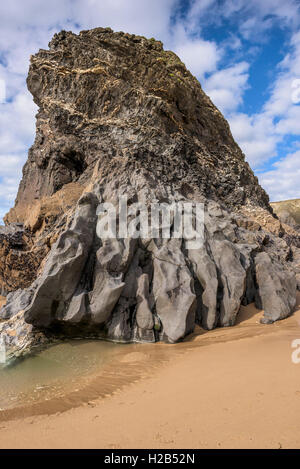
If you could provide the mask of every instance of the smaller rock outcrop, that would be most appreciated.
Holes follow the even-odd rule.
[[[96,198],[91,194],[86,194],[80,200],[72,222],[69,228],[61,234],[58,240],[52,249],[46,263],[42,274],[39,278],[37,284],[30,306],[25,312],[25,320],[34,326],[46,328],[65,315],[66,306],[71,300],[75,293],[80,281],[94,238],[94,228],[96,220]]]
[[[5,364],[9,364],[16,359],[23,357],[31,353],[35,350],[48,345],[53,338],[50,339],[45,333],[35,329],[34,327],[26,322],[24,318],[24,311],[21,310],[9,319],[0,323],[0,341],[2,354],[5,354]]]
[[[265,252],[261,252],[255,257],[256,275],[256,280],[259,286],[259,296],[261,303],[257,305],[264,308],[264,316],[261,322],[268,324],[287,317],[294,309],[296,305],[296,300],[295,293],[297,285],[295,274],[292,271],[288,272],[276,261],[272,261],[270,256]]]
[[[292,200],[288,200],[279,202],[275,202],[271,203],[272,208],[277,215],[283,224],[290,226],[295,229],[300,230],[300,199],[294,199]]]

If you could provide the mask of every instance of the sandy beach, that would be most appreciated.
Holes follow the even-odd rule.
[[[292,341],[300,338],[300,295],[298,295],[298,307],[294,315],[285,320],[266,326],[259,324],[259,319],[262,313],[251,306],[242,309],[239,322],[235,327],[220,329],[209,332],[199,329],[183,343],[172,345],[132,345],[117,363],[111,363],[102,376],[95,376],[89,384],[62,399],[17,411],[13,414],[0,413],[0,448],[240,448],[300,448],[300,365],[292,362]]]

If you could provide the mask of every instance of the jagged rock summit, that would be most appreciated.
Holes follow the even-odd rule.
[[[164,340],[174,343],[193,331],[196,322],[207,329],[234,325],[241,305],[254,302],[264,310],[264,322],[269,323],[292,314],[296,301],[296,279],[293,259],[298,252],[298,233],[287,231],[272,211],[267,194],[261,187],[232,136],[227,122],[203,91],[199,83],[174,53],[164,50],[161,42],[103,28],[99,28],[77,34],[63,31],[53,37],[48,50],[41,50],[32,57],[27,82],[38,108],[35,142],[29,151],[15,205],[5,217],[6,226],[0,229],[0,248],[2,255],[0,270],[0,287],[7,300],[1,312],[0,334],[13,355],[25,350],[24,337],[28,338],[28,348],[43,341],[42,337],[57,334],[85,337],[92,336],[127,342]],[[127,196],[129,206],[138,203],[204,203],[205,223],[203,245],[197,249],[189,249],[187,239],[133,238],[100,239],[97,233],[97,206],[108,201],[116,207],[121,196]],[[18,334],[10,334],[17,320]]]

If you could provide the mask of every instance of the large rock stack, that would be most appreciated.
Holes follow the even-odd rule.
[[[23,316],[32,345],[32,335],[42,333],[100,337],[120,341],[178,341],[192,331],[196,323],[208,329],[234,325],[241,305],[254,302],[265,311],[263,322],[269,323],[292,314],[296,301],[296,283],[293,261],[297,248],[273,212],[267,195],[261,187],[232,136],[227,122],[203,91],[199,83],[174,53],[164,50],[161,42],[101,28],[76,34],[64,31],[54,36],[47,51],[41,49],[31,60],[27,84],[39,108],[35,143],[29,152],[15,206],[6,217],[6,227],[0,231],[0,248],[5,254],[1,262],[16,272],[13,284],[9,283],[5,268],[0,265],[0,287],[7,296],[7,304],[0,312],[3,338],[15,315]],[[97,233],[97,206],[106,201],[116,206],[123,195],[128,198],[129,207],[141,202],[148,207],[153,203],[203,203],[205,208],[205,226],[202,246],[191,250],[187,239],[133,238],[100,239]],[[18,346],[18,333],[13,341],[14,351]]]

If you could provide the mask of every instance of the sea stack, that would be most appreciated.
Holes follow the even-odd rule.
[[[29,151],[15,205],[5,217],[5,227],[0,228],[0,288],[7,304],[0,310],[0,333],[13,357],[52,336],[96,337],[123,342],[177,342],[192,332],[197,324],[206,329],[235,325],[241,306],[254,302],[264,311],[263,323],[270,323],[289,316],[295,308],[299,252],[299,232],[278,219],[269,203],[269,199],[246,161],[244,155],[232,136],[227,122],[202,89],[200,84],[173,52],[164,50],[161,42],[103,28],[78,33],[63,31],[53,37],[48,50],[40,50],[31,60],[27,83],[38,108],[35,142]],[[201,204],[204,208],[204,227],[201,247],[192,250],[186,238],[138,237],[101,238],[97,230],[99,204],[109,203],[116,207],[124,196],[128,201],[128,209],[138,203],[148,207],[152,204]]]

